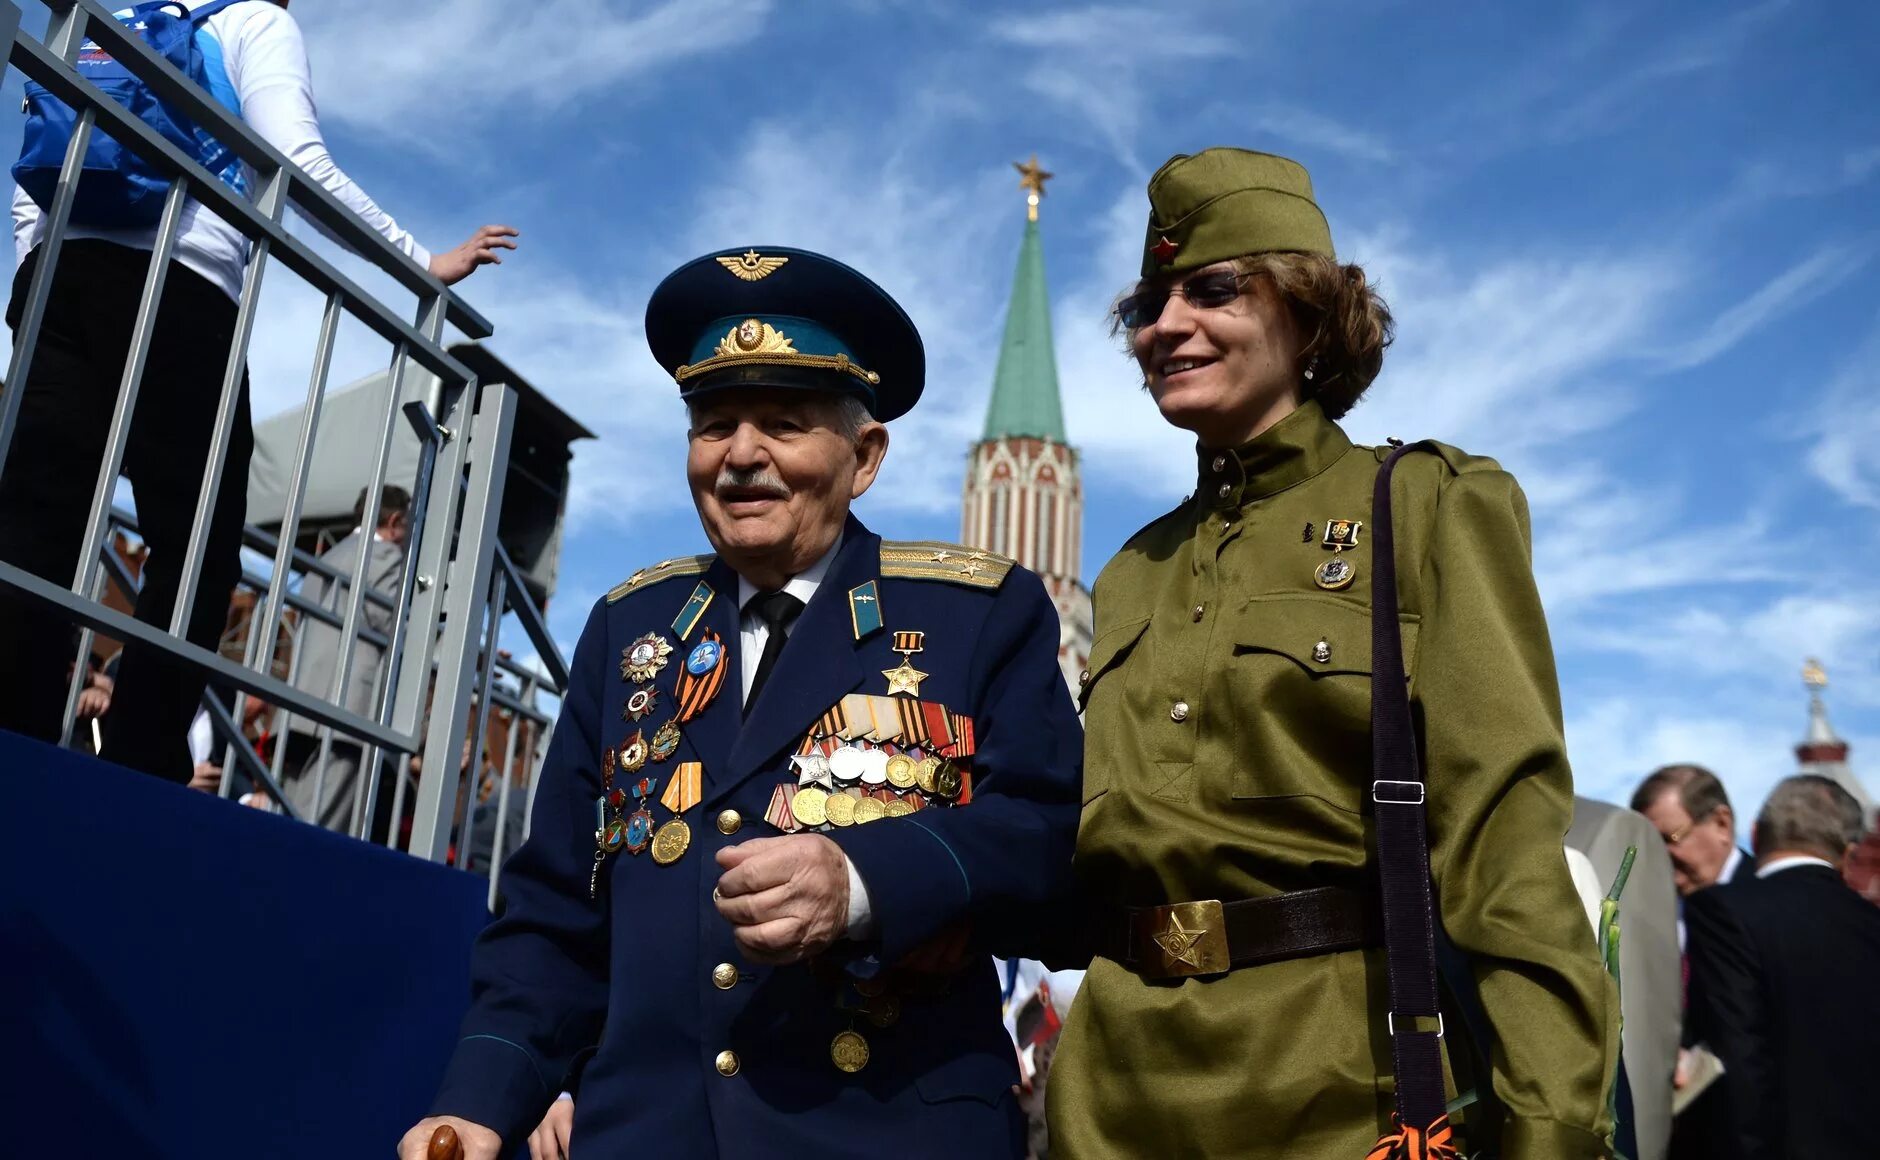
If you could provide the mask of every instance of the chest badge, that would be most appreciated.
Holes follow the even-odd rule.
[[[665,665],[673,650],[672,645],[656,632],[649,632],[635,639],[623,652],[620,666],[621,678],[637,684],[644,684],[651,681]]]
[[[893,651],[901,655],[901,663],[893,669],[880,671],[889,682],[889,696],[898,694],[916,698],[920,697],[920,683],[931,675],[915,668],[911,662],[911,656],[924,650],[924,633],[916,631],[896,631],[894,635]]]
[[[1337,591],[1350,587],[1356,577],[1356,568],[1342,553],[1357,546],[1363,525],[1361,521],[1346,519],[1327,519],[1324,525],[1322,547],[1335,553],[1331,558],[1322,562],[1314,571],[1314,581],[1322,590]]]

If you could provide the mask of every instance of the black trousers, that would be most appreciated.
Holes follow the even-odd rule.
[[[66,242],[20,403],[18,423],[0,482],[0,558],[63,587],[72,583],[151,253],[90,238]],[[234,332],[237,305],[213,283],[178,263],[167,276],[125,456],[123,473],[131,479],[142,536],[149,550],[135,609],[137,620],[168,628],[199,493],[204,482],[220,389]],[[103,758],[182,783],[192,773],[185,736],[206,684],[203,675],[155,650],[128,643],[122,656],[111,705],[102,722]],[[74,627],[48,610],[0,587],[0,727],[54,742],[62,731],[67,669],[75,657]],[[240,542],[253,437],[245,369],[221,485],[210,521],[197,596],[186,627],[189,641],[214,650],[227,623],[230,593],[240,574]],[[7,323],[17,331],[29,281],[40,254],[35,250],[16,273]]]

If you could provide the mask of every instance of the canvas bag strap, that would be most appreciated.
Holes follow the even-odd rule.
[[[1373,802],[1385,939],[1390,1010],[1386,1019],[1392,1042],[1398,1116],[1402,1125],[1425,1128],[1446,1114],[1441,1047],[1442,1035],[1434,930],[1434,907],[1426,823],[1426,788],[1420,771],[1401,640],[1391,506],[1391,479],[1396,461],[1413,450],[1434,450],[1428,442],[1399,446],[1382,463],[1376,477],[1373,504],[1373,682],[1372,705]]]

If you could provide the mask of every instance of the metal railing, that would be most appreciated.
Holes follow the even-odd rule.
[[[455,835],[466,850],[491,706],[530,723],[526,764],[538,768],[550,721],[536,701],[564,689],[567,669],[496,534],[516,408],[513,389],[482,383],[443,346],[446,323],[475,340],[492,332],[485,319],[119,24],[100,0],[40,0],[50,15],[43,41],[19,31],[20,11],[11,0],[0,0],[0,42],[9,43],[8,64],[77,110],[77,120],[21,307],[5,384],[25,387],[70,221],[87,143],[102,131],[174,181],[159,221],[75,573],[64,587],[0,559],[0,585],[82,626],[80,659],[66,703],[71,721],[94,631],[161,650],[238,694],[236,711],[210,711],[228,758],[279,800],[284,744],[265,761],[240,730],[247,698],[270,705],[277,728],[290,714],[317,723],[323,774],[335,737],[364,748],[366,780],[352,830],[364,835],[382,768],[396,770],[395,810],[413,789],[406,758],[419,756],[409,851],[443,861]],[[164,286],[188,198],[200,203],[245,237],[249,247],[209,450],[179,586],[167,628],[143,623],[101,602],[107,577],[121,588],[135,583],[109,546],[114,530],[135,530],[135,519],[112,506]],[[265,272],[275,265],[298,277],[324,297],[284,516],[275,535],[249,526],[243,542],[272,562],[267,573],[245,568],[241,583],[258,594],[241,661],[183,639],[202,576],[210,517],[222,488],[247,483],[223,478]],[[397,592],[375,593],[367,582],[368,550],[341,574],[296,548],[321,410],[343,315],[357,320],[392,347],[386,411],[372,435],[375,451],[360,528],[377,528],[389,452],[400,421],[417,431],[423,451],[412,491],[410,544]],[[72,64],[88,39],[140,77],[155,93],[227,146],[253,173],[257,193],[250,202],[80,76]],[[416,297],[414,320],[407,322],[286,229],[283,214],[291,206]],[[276,670],[279,637],[291,611],[294,643],[312,621],[336,628],[343,643],[329,690],[305,690]],[[361,640],[385,650],[370,715],[349,710],[343,698]],[[505,661],[497,645],[505,612],[516,615],[547,672],[526,671]],[[493,901],[511,806],[509,784],[519,742],[512,726],[501,772],[496,843],[488,859]],[[414,366],[439,381],[437,412],[420,402],[401,403],[401,385]],[[22,390],[0,390],[0,472],[16,432]],[[337,611],[302,597],[296,585],[308,575],[325,575],[341,595]],[[389,637],[363,622],[368,601],[392,612]],[[520,682],[513,691],[496,682],[499,670]],[[467,770],[458,756],[470,739]]]

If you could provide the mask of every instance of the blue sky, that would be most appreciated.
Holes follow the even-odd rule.
[[[299,0],[327,134],[339,163],[431,247],[453,244],[486,219],[521,227],[521,253],[462,287],[498,327],[491,346],[603,438],[580,447],[554,632],[571,645],[591,598],[643,563],[703,547],[681,480],[683,411],[640,336],[645,296],[666,271],[701,251],[757,243],[801,245],[848,260],[897,295],[920,325],[931,357],[927,398],[895,431],[888,472],[859,513],[890,536],[954,538],[963,455],[983,416],[1024,209],[1010,164],[1034,152],[1056,174],[1042,211],[1066,422],[1085,463],[1087,580],[1132,531],[1185,496],[1193,467],[1187,439],[1161,426],[1105,325],[1105,308],[1136,272],[1148,176],[1169,154],[1225,143],[1284,152],[1309,166],[1342,254],[1379,278],[1401,324],[1381,380],[1346,423],[1356,439],[1435,437],[1500,459],[1524,482],[1533,507],[1536,564],[1559,659],[1571,751],[1582,792],[1623,800],[1645,770],[1674,758],[1712,764],[1747,809],[1789,768],[1806,713],[1798,672],[1807,655],[1827,663],[1833,716],[1861,767],[1880,758],[1880,186],[1880,6],[1846,0],[1567,5],[1279,2],[1104,5],[572,0]],[[252,363],[259,416],[290,406],[303,387],[319,302],[284,274],[273,277]],[[355,333],[341,346],[343,376],[382,366],[384,351]]]

